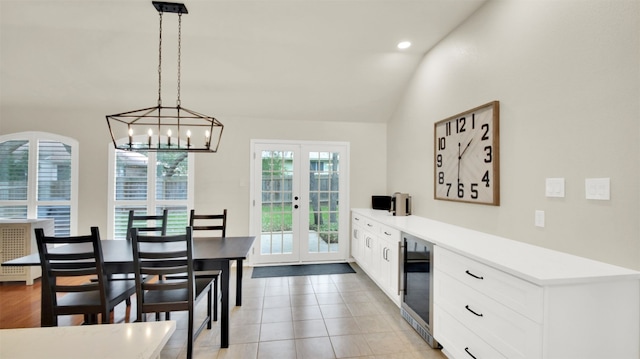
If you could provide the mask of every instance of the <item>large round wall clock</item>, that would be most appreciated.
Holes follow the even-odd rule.
[[[499,205],[500,200],[499,195],[499,101],[494,101],[440,121],[434,124],[434,170],[435,174],[434,183],[434,199],[493,205]]]

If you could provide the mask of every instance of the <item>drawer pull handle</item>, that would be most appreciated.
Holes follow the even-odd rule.
[[[390,233],[385,231],[384,234],[389,236],[392,234]]]
[[[483,314],[475,312],[474,310],[470,309],[469,305],[466,305],[465,307],[468,311],[477,316],[482,317],[483,317]]]
[[[372,227],[373,227],[373,225],[369,223],[367,223],[367,226]]]
[[[469,275],[477,279],[483,280],[484,278],[485,277],[475,275],[468,270],[464,271]]]
[[[471,354],[468,347],[466,347],[465,350],[466,353],[474,359],[478,359],[472,354]]]

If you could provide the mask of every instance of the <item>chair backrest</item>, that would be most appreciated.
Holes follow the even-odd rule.
[[[57,237],[45,236],[43,228],[35,228],[35,232],[42,270],[42,291],[48,291],[54,316],[53,323],[57,323],[56,316],[61,315],[95,313],[102,313],[104,319],[108,314],[106,292],[107,286],[103,262],[103,256],[98,227],[91,227],[91,235],[67,237]],[[100,298],[90,303],[79,303],[67,306],[58,306],[57,294],[66,294],[71,296],[75,293],[90,293],[94,292],[94,298]],[[53,253],[49,252],[50,246],[63,244],[78,244],[82,246],[74,246],[77,250],[68,250],[64,252]],[[97,280],[92,282],[81,280],[80,276],[96,276]]]
[[[226,237],[227,209],[224,209],[222,214],[195,214],[195,210],[193,208],[190,212],[190,225],[194,231],[221,231],[221,236]],[[205,224],[200,224],[204,222]]]
[[[143,320],[142,313],[179,311],[184,310],[192,310],[195,296],[195,284],[193,272],[193,240],[191,228],[187,226],[186,234],[165,236],[147,235],[140,235],[139,229],[135,228],[131,230],[132,240],[134,270],[136,285],[137,308],[139,321]],[[162,278],[175,274],[184,275],[184,279],[174,279],[163,281],[144,280],[149,276],[158,276]]]
[[[135,215],[134,210],[130,210],[129,213],[127,228],[127,239],[131,239],[131,228],[137,228],[141,232],[154,232],[160,235],[166,235],[168,215],[168,210],[164,209],[161,215]],[[155,225],[150,227],[149,221],[155,221]]]

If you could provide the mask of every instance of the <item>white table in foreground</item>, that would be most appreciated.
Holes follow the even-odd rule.
[[[32,358],[63,358],[67,359],[76,358],[145,358],[159,358],[161,350],[174,332],[176,327],[176,321],[162,321],[158,322],[128,323],[78,326],[13,329],[0,330],[0,358],[7,359]]]

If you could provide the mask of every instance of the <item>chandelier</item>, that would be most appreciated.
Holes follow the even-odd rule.
[[[224,125],[213,117],[204,115],[181,106],[180,92],[181,52],[181,25],[182,15],[188,13],[185,5],[181,3],[173,3],[152,1],[159,15],[158,101],[156,106],[106,116],[107,122],[112,140],[115,148],[121,150],[145,152],[147,151],[164,152],[180,151],[185,152],[217,152]],[[175,107],[162,106],[162,81],[162,17],[165,12],[178,14],[177,99]]]

